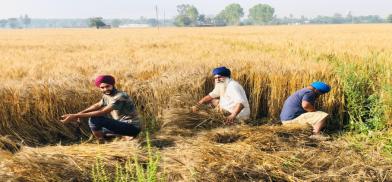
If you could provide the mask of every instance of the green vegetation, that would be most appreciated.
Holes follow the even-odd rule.
[[[111,171],[107,166],[102,158],[97,157],[96,162],[93,166],[91,173],[91,177],[94,182],[112,182],[110,181],[121,182],[135,181],[144,182],[150,182],[161,181],[158,175],[158,167],[160,159],[159,154],[155,153],[152,148],[151,143],[148,132],[147,131],[146,136],[148,158],[146,162],[141,162],[137,155],[135,154],[132,160],[128,159],[125,164],[117,164],[115,170],[116,171]]]
[[[272,21],[274,14],[275,10],[270,5],[266,4],[258,4],[249,9],[249,18],[253,23],[254,24],[266,24]]]

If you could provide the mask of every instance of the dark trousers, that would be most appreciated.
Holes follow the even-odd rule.
[[[125,121],[119,121],[101,116],[99,117],[93,117],[89,118],[89,126],[92,131],[100,131],[104,133],[118,134],[119,135],[131,136],[135,137],[136,136],[141,132],[140,128],[131,123],[123,122]]]

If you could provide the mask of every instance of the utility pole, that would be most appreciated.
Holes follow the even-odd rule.
[[[157,27],[159,31],[159,16],[158,11],[158,7],[156,4],[155,9],[156,15]]]
[[[163,20],[163,26],[167,25],[164,23],[166,23],[165,20],[165,9],[162,11],[164,11]]]

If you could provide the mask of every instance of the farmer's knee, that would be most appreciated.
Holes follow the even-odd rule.
[[[105,118],[100,116],[101,117],[93,117],[89,118],[89,119],[88,123],[90,128],[94,131],[102,129],[103,122],[105,121]]]

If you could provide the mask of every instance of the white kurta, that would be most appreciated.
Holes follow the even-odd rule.
[[[224,84],[216,84],[214,90],[208,94],[213,98],[219,98],[219,104],[221,108],[230,112],[233,113],[236,105],[239,103],[242,103],[244,107],[241,111],[237,116],[238,119],[245,119],[243,120],[249,119],[250,115],[250,109],[248,100],[245,92],[242,86],[237,82],[231,79],[228,82],[226,89],[225,90]]]

